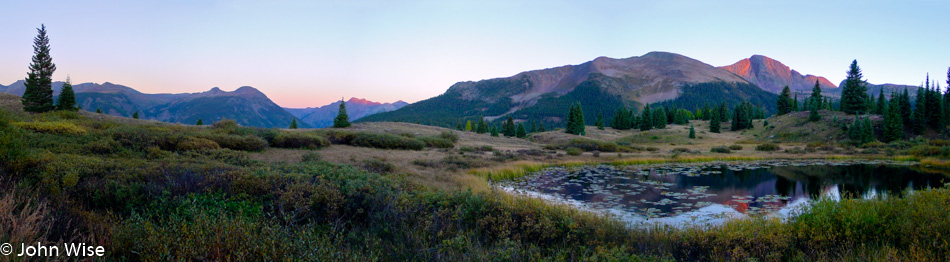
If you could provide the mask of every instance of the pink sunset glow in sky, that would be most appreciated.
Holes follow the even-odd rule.
[[[857,59],[869,83],[921,84],[926,72],[943,84],[950,64],[949,1],[453,1],[226,1],[222,0],[122,1],[36,1],[3,2],[4,15],[0,17],[0,84],[6,85],[25,78],[32,51],[32,39],[41,23],[46,25],[51,39],[52,57],[58,68],[53,80],[63,81],[68,73],[74,82],[110,82],[129,86],[145,93],[180,93],[205,91],[215,86],[229,91],[245,85],[258,88],[283,107],[317,107],[345,97],[359,97],[381,102],[404,101],[413,102],[441,94],[455,82],[510,76],[523,71],[583,63],[599,56],[622,58],[658,51],[679,53],[716,66],[728,65],[754,54],[767,55],[804,74],[823,75],[836,84],[842,80],[852,59]]]

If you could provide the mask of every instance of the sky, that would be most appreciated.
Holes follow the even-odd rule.
[[[245,85],[256,87],[281,106],[298,108],[324,105],[343,98],[356,97],[382,102],[404,101],[415,102],[441,94],[454,83],[510,76],[525,71],[583,63],[600,56],[623,58],[659,51],[678,53],[715,66],[729,65],[754,54],[769,56],[802,73],[823,76],[837,84],[844,78],[850,62],[856,58],[868,82],[921,85],[927,72],[944,87],[950,62],[950,1],[760,1],[557,1],[486,0],[472,1],[434,0],[430,1],[368,0],[295,1],[155,0],[129,1],[0,1],[0,84],[6,85],[25,78],[32,54],[32,40],[39,26],[45,23],[51,43],[51,55],[57,66],[53,81],[63,81],[69,75],[73,83],[108,82],[125,85],[146,93],[197,93],[216,87],[229,91]]]

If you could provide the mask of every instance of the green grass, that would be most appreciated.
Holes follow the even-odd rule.
[[[550,261],[577,260],[759,260],[949,260],[950,250],[945,237],[950,234],[950,189],[938,189],[914,192],[905,199],[821,201],[788,222],[760,218],[732,221],[722,225],[679,229],[664,227],[635,229],[613,219],[541,200],[511,196],[497,191],[476,193],[466,190],[434,190],[412,182],[399,174],[379,174],[364,169],[387,173],[388,164],[369,161],[362,168],[323,162],[317,154],[308,154],[301,163],[265,163],[249,159],[248,151],[263,150],[280,135],[277,131],[222,124],[206,128],[180,126],[102,122],[71,115],[4,116],[0,113],[0,240],[93,242],[107,246],[107,260],[295,260],[371,261],[436,260],[463,261],[511,260]],[[758,160],[762,158],[727,156],[692,156],[673,158],[627,159],[607,163],[615,165]],[[51,133],[22,128],[4,119],[16,118],[16,122],[31,122],[34,118],[68,123],[87,130],[83,133]],[[482,175],[492,180],[509,179],[535,172],[551,164],[521,162]],[[231,148],[212,138],[217,136],[242,141]],[[19,221],[22,231],[11,231],[10,221]],[[574,166],[591,164],[583,161],[556,164]],[[248,145],[264,141],[263,148]]]

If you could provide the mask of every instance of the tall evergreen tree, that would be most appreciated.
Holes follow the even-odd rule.
[[[893,97],[891,101],[888,105],[886,113],[884,116],[883,131],[884,129],[883,138],[883,142],[890,142],[903,139],[904,131],[903,120],[901,119],[900,108],[899,104]]]
[[[499,131],[497,127],[498,126],[492,125],[490,129],[490,136],[494,137],[498,137],[499,135]]]
[[[641,115],[640,120],[640,130],[643,131],[647,131],[652,129],[654,125],[653,122],[653,116],[652,111],[649,104],[647,104],[644,108]]]
[[[202,126],[203,124],[203,122],[201,118],[199,118],[196,123],[197,126]]]
[[[525,138],[527,134],[526,130],[522,122],[517,125],[516,136],[516,137],[521,138]]]
[[[787,84],[783,89],[777,101],[777,115],[782,115],[787,114],[793,111],[793,107],[792,103],[794,103],[792,100],[790,90]]]
[[[342,98],[341,98],[337,117],[334,120],[333,127],[338,128],[342,128],[349,127],[351,124],[348,119],[348,114],[346,110],[345,103]]]
[[[595,122],[595,124],[599,130],[605,130],[603,115],[604,114],[599,114]]]
[[[534,133],[538,131],[537,126],[537,122],[533,121],[532,121],[530,126],[529,133]]]
[[[513,117],[509,115],[505,122],[502,125],[501,131],[502,135],[506,136],[507,137],[512,137],[516,135],[516,126],[514,122]]]
[[[99,114],[103,113],[100,108],[97,108],[96,111],[96,113],[100,113]]]
[[[688,135],[688,138],[692,139],[696,139],[694,127],[691,123]]]
[[[817,106],[813,105],[810,107],[809,120],[809,121],[813,122],[818,121],[821,119],[821,114],[820,116],[818,109],[820,108]]]
[[[42,27],[37,29],[38,33],[34,40],[34,55],[31,63],[29,67],[30,71],[25,81],[25,91],[22,100],[24,106],[24,110],[28,112],[46,112],[55,109],[52,96],[52,76],[56,68],[50,55],[50,50],[49,39],[46,33],[45,25],[40,25]]]
[[[133,119],[139,119],[139,112],[137,111],[135,111],[132,116]]]
[[[862,78],[861,70],[858,66],[855,59],[851,64],[847,74],[842,92],[841,103],[841,110],[848,114],[857,114],[867,112],[867,104],[866,100],[867,96],[866,84]]]
[[[653,120],[654,128],[661,129],[665,128],[668,121],[667,119],[667,115],[664,108],[662,107],[657,107],[653,112]]]
[[[720,104],[719,109],[719,121],[722,122],[727,122],[731,120],[729,115],[731,115],[727,106],[724,102]]]
[[[544,123],[542,122],[539,123],[538,132],[545,132],[546,130],[544,126]]]
[[[463,128],[461,120],[459,120],[456,126],[456,130],[463,131],[464,131],[464,126]]]
[[[901,117],[904,122],[904,128],[908,128],[912,127],[912,107],[910,102],[909,93],[907,88],[905,88],[899,100],[898,99],[898,104],[900,108]]]
[[[882,115],[886,113],[887,109],[887,104],[885,96],[883,92],[883,88],[882,88],[877,99],[876,107],[875,108],[874,113]]]
[[[915,102],[915,107],[911,115],[912,120],[911,123],[912,130],[916,133],[922,133],[926,130],[928,118],[926,116],[926,112],[927,108],[926,103],[926,95],[924,89],[920,86],[917,93],[917,98]]]
[[[288,128],[291,129],[297,129],[298,127],[298,125],[296,119],[294,118],[290,124]]]
[[[710,122],[710,132],[715,133],[720,133],[721,125],[719,114],[719,110],[713,110],[711,111]]]
[[[568,133],[578,135],[584,135],[585,124],[583,116],[583,111],[579,102],[571,106],[567,119],[567,123],[565,132]]]
[[[823,105],[823,100],[824,100],[821,93],[821,88],[820,88],[818,80],[816,80],[815,84],[812,91],[811,95],[809,96],[810,106],[819,109],[819,110],[824,108]]]
[[[60,95],[58,99],[57,108],[59,110],[75,111],[79,109],[76,106],[75,95],[71,83],[69,76],[66,81],[63,85]]]

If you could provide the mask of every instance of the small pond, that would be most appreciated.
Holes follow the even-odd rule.
[[[950,181],[950,176],[922,171],[906,162],[882,161],[825,161],[821,160],[803,161],[776,160],[756,162],[646,165],[638,166],[620,166],[601,165],[570,168],[550,168],[518,180],[498,184],[501,188],[513,192],[570,204],[586,210],[608,213],[634,225],[661,223],[671,225],[719,224],[728,219],[758,215],[770,215],[787,217],[808,204],[810,200],[825,197],[834,199],[855,198],[901,197],[905,193],[923,189],[941,187]]]

